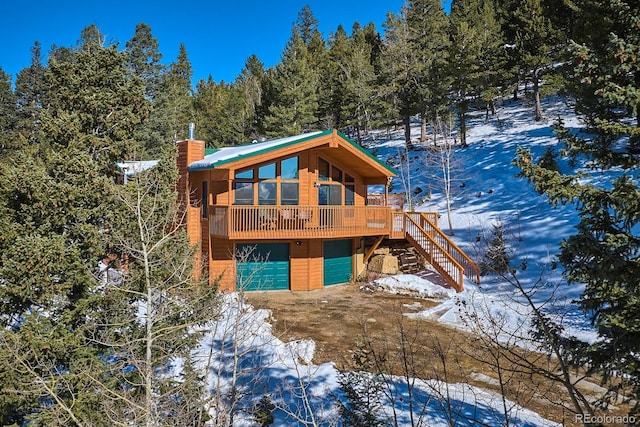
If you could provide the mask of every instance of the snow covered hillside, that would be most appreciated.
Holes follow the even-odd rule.
[[[597,339],[588,321],[573,302],[581,294],[582,286],[566,284],[556,258],[560,241],[571,234],[577,221],[576,207],[569,205],[554,208],[524,180],[516,177],[518,170],[510,164],[519,145],[528,148],[537,156],[558,144],[551,128],[552,121],[561,114],[566,125],[578,128],[579,124],[559,98],[548,98],[545,104],[545,121],[534,122],[532,106],[512,101],[499,107],[499,118],[493,116],[486,122],[482,113],[469,122],[468,147],[455,151],[461,179],[453,206],[454,240],[473,258],[479,259],[494,224],[503,223],[511,253],[511,264],[516,267],[518,279],[525,289],[534,289],[533,301],[559,317],[567,333],[588,341]],[[227,297],[221,319],[212,325],[196,356],[200,369],[207,372],[211,402],[212,425],[229,422],[229,414],[233,414],[233,425],[257,425],[258,414],[266,403],[273,417],[273,425],[339,425],[338,401],[346,398],[339,385],[340,374],[331,363],[316,366],[312,362],[314,347],[313,341],[283,342],[272,335],[268,311],[254,309],[244,303],[241,296],[233,294]],[[510,332],[525,331],[531,319],[530,311],[522,297],[509,282],[496,276],[483,276],[479,286],[467,281],[463,293],[448,292],[416,276],[403,275],[378,280],[378,284],[388,292],[401,292],[406,289],[418,290],[421,296],[438,300],[438,306],[412,315],[437,320],[458,328],[470,328],[469,314],[473,314],[479,324],[499,321],[505,340],[514,339]],[[492,392],[471,385],[415,380],[413,393],[413,409],[420,408],[421,424],[435,427],[451,425],[472,426],[480,424],[490,426],[508,425],[533,427],[558,425]],[[405,147],[401,129],[394,133],[379,132],[368,142],[378,156],[398,169],[411,170],[412,190],[416,188],[417,210],[444,212],[443,196],[424,166],[425,150],[419,148],[408,153],[408,163],[400,163]],[[389,377],[382,397],[384,418],[395,417],[400,425],[411,425],[407,383],[401,378]],[[568,172],[569,166],[564,159],[558,158],[561,168]],[[446,216],[442,215],[440,226],[447,231]],[[397,180],[393,184],[397,191],[403,184]],[[417,124],[412,133],[418,139],[419,131]]]
[[[559,154],[560,146],[552,130],[553,121],[560,115],[568,128],[580,129],[580,123],[561,98],[549,97],[544,102],[544,121],[534,122],[533,106],[521,101],[508,101],[498,109],[498,115],[485,122],[484,111],[473,116],[468,125],[467,147],[457,149],[453,157],[456,163],[454,196],[452,218],[454,233],[453,240],[475,260],[481,260],[495,224],[502,224],[511,256],[511,266],[517,269],[517,278],[526,290],[536,288],[534,302],[561,316],[566,332],[586,341],[594,341],[595,335],[588,321],[572,302],[581,294],[583,287],[575,284],[568,285],[562,277],[562,271],[556,260],[560,242],[573,233],[578,217],[575,206],[570,204],[554,208],[547,201],[546,196],[538,194],[525,179],[517,177],[518,169],[511,164],[518,146],[530,149],[535,158],[542,155],[548,147],[554,148],[562,172],[575,172]],[[515,330],[527,325],[529,312],[521,296],[510,283],[498,276],[482,276],[481,286],[477,286],[467,280],[464,292],[421,315],[463,327],[459,303],[462,299],[481,317],[503,318],[505,326]],[[382,133],[376,136],[377,154],[400,170],[411,170],[412,189],[420,188],[415,205],[417,211],[434,211],[441,214],[440,225],[443,230],[448,230],[444,197],[431,171],[425,168],[425,150],[415,150],[408,155],[409,168],[397,159],[403,159],[404,142],[401,130],[390,139],[382,139]],[[419,128],[417,122],[411,133],[415,140],[419,140]],[[602,177],[582,168],[584,173],[591,173],[594,180]],[[396,189],[404,188],[401,182],[394,182]]]

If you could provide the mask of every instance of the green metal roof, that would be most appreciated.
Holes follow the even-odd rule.
[[[215,168],[236,161],[260,155],[283,148],[332,134],[334,130],[325,130],[327,131],[309,133],[257,143],[253,143],[230,147],[224,147],[216,149],[206,149],[204,159],[189,164],[188,171],[195,171]],[[360,146],[354,141],[347,137],[342,132],[337,132],[338,135],[372,160],[376,162],[393,174],[397,176],[397,171],[392,167],[381,161],[367,150]]]

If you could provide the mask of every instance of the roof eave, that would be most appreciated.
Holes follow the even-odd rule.
[[[342,138],[347,141],[358,150],[363,153],[369,158],[375,162],[382,167],[382,168],[390,173],[388,176],[397,176],[398,172],[394,168],[383,162],[366,149],[362,147],[356,142],[342,133],[342,132],[338,131],[337,134]]]

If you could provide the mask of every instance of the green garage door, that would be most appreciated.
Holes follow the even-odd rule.
[[[324,284],[325,286],[349,282],[352,276],[352,240],[330,240],[324,242]]]
[[[241,287],[245,290],[284,290],[289,289],[289,243],[262,243],[260,244],[237,244],[237,253],[243,255],[249,253],[252,247],[253,249],[243,262],[237,261],[237,279],[236,283],[237,287]]]

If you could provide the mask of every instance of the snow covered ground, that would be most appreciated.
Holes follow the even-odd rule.
[[[284,342],[272,336],[268,310],[257,310],[243,302],[238,294],[225,295],[221,318],[210,326],[195,355],[198,369],[207,373],[209,391],[212,397],[210,426],[229,425],[229,413],[234,413],[233,426],[256,426],[256,404],[266,395],[274,405],[273,426],[303,426],[308,425],[327,426],[340,425],[338,399],[344,399],[340,386],[340,374],[332,362],[315,366],[312,362],[314,343],[308,340]],[[450,384],[434,380],[427,381],[415,380],[412,387],[414,422],[431,427],[450,426],[452,422],[457,426],[475,426],[479,425],[498,426],[505,425],[504,405],[506,404],[510,425],[523,427],[560,426],[502,397],[496,393],[462,383]],[[409,404],[409,382],[399,377],[387,376],[384,391],[380,394],[383,405],[382,417],[402,426],[412,425]],[[432,297],[442,297],[442,292],[433,285],[425,285],[423,296],[429,297],[429,288],[437,292]]]
[[[552,207],[545,196],[537,193],[525,179],[517,177],[518,169],[511,164],[518,146],[531,150],[535,158],[541,156],[548,147],[553,147],[558,154],[560,146],[552,130],[552,123],[560,114],[566,126],[577,131],[581,124],[559,98],[549,97],[544,104],[545,121],[535,122],[533,118],[533,106],[519,101],[510,101],[499,109],[499,119],[494,117],[485,122],[484,112],[480,112],[470,120],[466,148],[457,150],[453,157],[457,163],[455,172],[458,185],[454,195],[452,221],[455,234],[452,239],[475,260],[481,259],[491,235],[494,224],[502,224],[511,256],[511,266],[516,268],[517,279],[525,290],[535,289],[532,302],[555,314],[567,333],[590,343],[597,337],[588,320],[574,303],[583,291],[582,285],[566,284],[556,259],[561,241],[572,234],[579,218],[573,204]],[[530,311],[521,295],[511,282],[496,276],[483,276],[479,287],[467,280],[464,291],[436,307],[417,314],[460,327],[465,327],[463,310],[472,311],[481,319],[502,319],[505,328],[513,331],[526,327],[530,319]],[[420,187],[425,194],[429,189],[430,197],[421,200],[419,195],[416,210],[440,212],[440,226],[444,231],[449,229],[443,194],[435,181],[426,174],[417,174],[412,175],[412,188]],[[404,138],[399,134],[393,138],[378,144],[378,155],[393,162],[404,148]],[[422,151],[416,151],[408,157],[413,170],[423,169]],[[559,156],[557,159],[562,172],[574,173],[567,160]],[[605,175],[580,168],[593,180],[604,179]],[[419,130],[416,126],[412,135],[418,140]]]
[[[538,157],[548,147],[558,144],[551,130],[552,121],[561,113],[567,126],[578,128],[579,124],[560,99],[547,99],[544,113],[547,120],[536,123],[533,119],[533,106],[514,101],[499,108],[499,120],[493,116],[487,123],[480,113],[469,122],[468,147],[455,153],[465,177],[453,203],[453,239],[473,258],[477,258],[494,224],[502,223],[506,229],[518,280],[527,289],[536,289],[532,299],[559,317],[567,333],[592,342],[596,337],[588,321],[574,303],[582,291],[582,286],[566,284],[555,259],[560,241],[571,234],[577,221],[575,207],[571,205],[554,208],[524,180],[516,177],[517,169],[511,165],[518,145],[528,148]],[[344,396],[339,386],[339,373],[331,363],[316,366],[311,362],[314,349],[313,341],[282,342],[272,335],[268,312],[244,304],[240,295],[232,294],[226,297],[222,318],[209,328],[196,355],[200,369],[207,372],[212,400],[212,426],[228,421],[227,414],[234,413],[234,426],[256,425],[253,407],[266,395],[275,406],[273,425],[336,425],[338,417],[337,401]],[[413,275],[400,275],[378,280],[377,285],[389,292],[412,291],[439,302],[437,306],[411,315],[435,320],[460,328],[468,328],[467,314],[473,312],[480,323],[500,320],[506,334],[526,328],[531,314],[521,295],[509,282],[494,276],[483,276],[480,286],[467,281],[465,291],[457,294]],[[422,425],[436,427],[450,425],[453,416],[456,426],[505,425],[504,400],[495,393],[465,384],[449,384],[433,381],[416,381],[414,393],[414,408],[421,408]],[[409,154],[409,165],[412,171],[412,188],[421,187],[421,192],[417,210],[445,212],[441,194],[428,175],[421,175],[424,149]],[[410,425],[407,382],[393,377],[384,398],[386,417],[396,416],[400,425]],[[374,139],[378,157],[392,163],[400,158],[404,148],[402,130],[388,136],[382,132]],[[548,426],[557,425],[512,402],[506,402],[510,426]],[[446,215],[442,215],[440,226],[447,231]],[[570,168],[563,159],[558,159],[563,170]],[[396,181],[395,188],[400,189],[403,185]],[[416,140],[419,132],[416,126],[414,133]],[[395,163],[398,169],[407,166]]]

